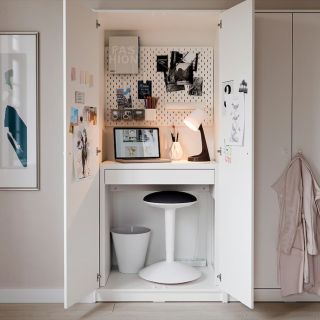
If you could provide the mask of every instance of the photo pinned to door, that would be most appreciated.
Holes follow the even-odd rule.
[[[240,81],[235,85],[235,80],[228,81],[223,83],[223,98],[222,113],[225,117],[225,128],[224,133],[226,144],[226,146],[244,146],[245,122],[245,96],[248,92],[248,83],[243,76]]]
[[[90,177],[92,173],[91,167],[92,155],[91,144],[92,146],[91,139],[91,133],[90,126],[84,121],[83,116],[79,116],[79,125],[74,128],[73,141],[73,152],[74,174],[75,180],[78,181]]]
[[[228,81],[223,83],[223,97],[222,114],[224,114],[225,115],[231,104],[231,103],[233,96],[233,82],[235,81],[231,80],[233,81]]]
[[[71,107],[70,116],[69,133],[73,133],[74,131],[74,127],[78,125],[79,119],[79,109],[76,107]]]
[[[241,83],[240,81],[239,92],[242,93],[247,94],[248,92],[248,84],[246,80],[247,79],[242,79]]]
[[[95,107],[90,106],[87,106],[83,107],[82,116],[83,114],[83,121],[88,123],[89,124],[96,125],[97,123],[97,108]]]
[[[85,92],[81,91],[75,91],[75,103],[78,104],[85,104]]]

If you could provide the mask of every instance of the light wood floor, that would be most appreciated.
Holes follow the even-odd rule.
[[[239,303],[231,303],[227,304],[219,303],[115,303],[98,303],[96,304],[79,304],[73,307],[68,310],[64,310],[62,304],[0,304],[0,320],[11,320],[15,319],[28,320],[65,320],[88,319],[96,320],[100,319],[111,320],[186,320],[239,320],[272,319],[312,320],[320,319],[320,303],[257,303],[253,312]]]

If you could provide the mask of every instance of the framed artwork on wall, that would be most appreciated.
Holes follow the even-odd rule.
[[[1,32],[0,35],[0,189],[5,190],[39,190],[40,186],[39,167],[39,52],[39,33],[35,32]]]

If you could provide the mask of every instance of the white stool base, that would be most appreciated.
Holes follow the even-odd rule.
[[[188,282],[193,281],[201,277],[201,272],[188,265],[178,262],[170,262],[162,261],[164,262],[159,262],[151,265],[140,270],[139,275],[142,278],[148,281],[164,284],[176,284]]]

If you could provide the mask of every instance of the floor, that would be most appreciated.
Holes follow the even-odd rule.
[[[299,320],[320,319],[320,303],[257,303],[254,310],[250,310],[238,303],[231,303],[227,304],[219,303],[115,303],[98,303],[96,304],[80,304],[73,307],[68,310],[64,310],[62,304],[0,304],[0,320],[11,320],[15,319],[22,320],[68,320],[89,319],[96,320],[100,319],[111,320],[172,320],[238,320],[273,319],[286,319]]]

